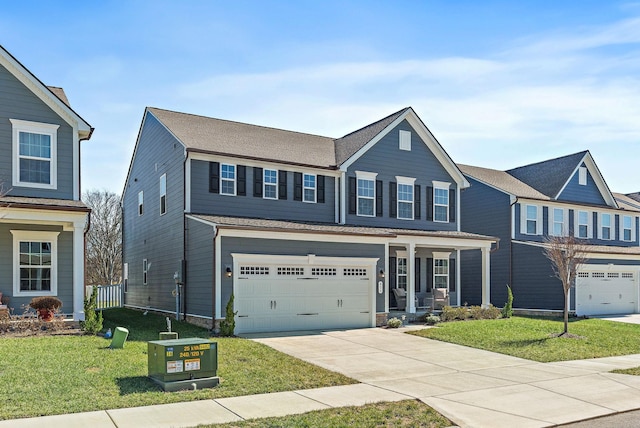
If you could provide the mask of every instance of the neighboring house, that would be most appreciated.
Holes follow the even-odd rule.
[[[236,332],[247,332],[373,326],[382,322],[393,308],[415,314],[416,307],[431,306],[434,286],[448,291],[449,304],[460,304],[460,252],[481,252],[482,268],[489,273],[489,251],[496,238],[460,232],[459,192],[470,184],[413,110],[409,107],[343,137],[336,139],[151,108],[146,108],[123,192],[123,255],[126,290],[125,304],[132,307],[173,313],[192,322],[212,326],[225,317],[225,307],[233,292],[237,314]],[[478,273],[468,286],[488,301],[488,277]],[[396,300],[393,289],[403,289],[405,296]]]
[[[500,238],[499,249],[491,255],[491,300],[494,305],[501,306],[506,300],[506,284],[510,285],[513,291],[515,308],[538,310],[562,310],[564,306],[563,287],[555,277],[550,262],[543,254],[544,237],[573,235],[587,245],[587,260],[580,270],[576,282],[570,293],[570,310],[580,315],[638,312],[638,303],[640,263],[639,230],[640,203],[625,195],[612,193],[588,151],[574,154],[505,171],[500,171],[472,166],[458,165],[472,185],[462,193],[462,230],[492,235]],[[461,262],[468,268],[463,271],[463,295],[469,296],[469,304],[480,303],[480,296],[474,288],[464,289],[465,285],[480,270],[479,259],[472,254],[464,254]]]
[[[28,304],[33,297],[45,295],[57,296],[63,303],[62,312],[73,315],[76,320],[84,319],[83,301],[84,293],[84,235],[90,210],[80,201],[80,142],[90,138],[93,130],[70,106],[62,88],[47,87],[0,45],[0,148],[0,182],[2,186],[0,201],[0,292],[11,298],[9,306],[19,315],[22,305]]]

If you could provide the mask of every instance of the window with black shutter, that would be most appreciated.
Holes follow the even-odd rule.
[[[421,186],[419,185],[414,185],[414,219],[420,219],[421,217]]]
[[[279,170],[278,173],[278,199],[281,200],[286,200],[287,198],[287,171]]]
[[[254,179],[253,182],[254,182],[253,187],[253,196],[256,197],[262,197],[263,195],[263,169],[258,167],[254,167],[253,170]]]
[[[209,162],[209,193],[219,193],[220,184],[219,181],[219,169],[220,167],[218,162]]]
[[[294,200],[297,201],[302,201],[303,182],[302,181],[302,173],[296,172],[294,172]]]
[[[428,292],[432,292],[433,286],[433,258],[427,258],[427,271],[426,276],[427,282],[426,280],[427,286],[426,291]]]
[[[450,189],[449,192],[449,222],[455,222],[456,220],[456,193],[454,189]]]
[[[397,302],[396,302],[394,293],[390,290],[396,289],[396,282],[397,262],[396,257],[389,257],[389,279],[388,277],[389,290],[390,306],[395,307],[397,306]]]
[[[246,166],[241,165],[237,165],[237,195],[242,196],[246,196]]]
[[[325,203],[325,176],[321,175],[317,175],[317,202],[320,203]]]
[[[348,214],[356,214],[356,202],[357,198],[356,191],[357,193],[356,184],[356,177],[348,177]]]
[[[421,289],[421,271],[420,258],[416,256],[415,261],[415,288],[414,288],[416,293],[419,293]]]
[[[450,259],[449,262],[449,291],[452,292],[456,292],[456,259]]]
[[[427,204],[426,209],[427,210],[426,215],[426,220],[431,221],[433,221],[433,187],[429,185],[426,189]]]
[[[383,215],[383,182],[380,180],[376,180],[376,216],[378,217],[382,217]]]
[[[389,196],[390,201],[389,206],[389,214],[391,218],[396,218],[397,216],[397,183],[395,182],[390,182],[389,185],[389,190],[390,198]]]

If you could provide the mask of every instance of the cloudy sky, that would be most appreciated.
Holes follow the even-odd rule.
[[[46,84],[64,87],[73,106],[96,130],[91,140],[83,144],[82,161],[83,189],[102,188],[121,192],[145,106],[150,106],[334,137],[341,136],[407,106],[411,105],[456,162],[499,169],[506,169],[589,149],[613,192],[640,192],[640,3],[584,0],[575,2],[541,1],[303,1],[189,1],[138,0],[118,1],[23,1],[4,4],[0,16],[0,43]]]

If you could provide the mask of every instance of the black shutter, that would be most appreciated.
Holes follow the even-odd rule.
[[[427,276],[426,280],[427,286],[426,292],[432,292],[433,284],[433,258],[427,258]]]
[[[452,292],[456,292],[456,260],[454,259],[449,259],[449,291]]]
[[[396,257],[389,257],[389,276],[388,280],[389,288],[389,299],[390,297],[389,305],[393,307],[397,307],[397,304],[394,293],[390,290],[396,289],[396,267],[397,269],[396,261]]]
[[[376,180],[376,216],[378,217],[382,217],[383,215],[383,182],[380,180]]]
[[[317,202],[320,203],[325,203],[325,176],[321,175],[317,175]]]
[[[456,220],[456,194],[455,190],[451,189],[450,191],[449,189],[449,222],[455,222]]]
[[[426,189],[427,202],[426,211],[427,209],[426,216],[426,220],[431,221],[433,221],[433,187],[429,185]]]
[[[414,188],[414,218],[416,219],[420,219],[421,217],[421,186],[419,185],[415,185]]]
[[[348,214],[357,214],[356,207],[357,200],[356,191],[357,191],[356,186],[356,177],[349,177],[348,180]]]
[[[419,293],[421,288],[420,282],[421,280],[421,273],[420,258],[416,257],[415,260],[415,286],[414,288],[416,293]]]
[[[390,200],[389,207],[389,214],[391,218],[396,218],[397,216],[397,184],[394,182],[390,182],[389,185]]]
[[[287,198],[287,171],[279,170],[278,173],[278,199],[282,200],[286,200]]]
[[[241,165],[237,165],[237,195],[242,196],[246,196],[246,166]]]
[[[294,200],[297,201],[302,201],[302,192],[303,188],[302,177],[302,173],[294,172]]]
[[[254,197],[262,197],[263,195],[263,170],[262,168],[254,167],[253,170],[254,177],[253,194]]]
[[[209,162],[209,192],[214,193],[219,193],[220,184],[219,181],[219,169],[220,167],[218,162]]]

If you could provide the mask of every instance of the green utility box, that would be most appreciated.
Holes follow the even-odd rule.
[[[173,391],[185,389],[193,389],[216,386],[219,382],[217,375],[217,342],[211,342],[205,339],[197,338],[182,338],[184,339],[161,340],[148,342],[148,376],[162,387],[166,391]]]
[[[110,348],[115,349],[122,349],[128,336],[129,332],[126,328],[120,327],[116,327],[114,332],[112,342],[111,340]]]

